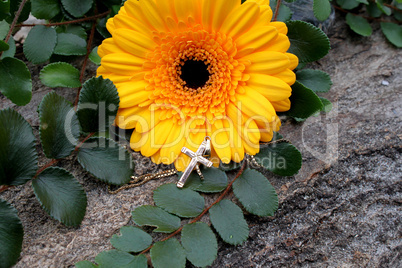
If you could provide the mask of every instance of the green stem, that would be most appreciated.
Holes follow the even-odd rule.
[[[200,220],[212,207],[223,199],[228,193],[231,189],[233,184],[240,176],[243,172],[247,165],[247,161],[245,160],[241,168],[233,180],[229,183],[225,189],[220,195],[211,205],[204,209],[202,213],[195,218],[189,222],[189,224],[194,223]],[[160,242],[165,241],[175,236],[181,232],[183,228],[183,226],[168,236],[160,240]],[[139,254],[143,254],[149,251],[154,245],[151,245],[146,249],[139,253]]]

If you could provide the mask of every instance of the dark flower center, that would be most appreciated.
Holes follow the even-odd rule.
[[[185,82],[187,87],[190,88],[195,89],[202,88],[206,83],[209,79],[210,74],[208,70],[208,65],[203,62],[205,61],[191,60],[187,60],[181,68],[181,73],[180,78]]]

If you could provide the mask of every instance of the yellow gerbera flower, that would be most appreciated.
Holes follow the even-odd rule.
[[[242,4],[240,0],[128,0],[115,17],[108,20],[107,28],[113,37],[104,40],[97,51],[102,59],[97,74],[114,81],[120,97],[120,106],[115,123],[122,129],[134,129],[130,142],[133,149],[152,159],[156,163],[170,164],[174,162],[177,169],[182,171],[187,165],[189,158],[180,152],[183,146],[195,151],[206,136],[211,136],[212,160],[227,163],[231,161],[240,162],[246,153],[253,155],[259,152],[259,141],[267,142],[272,139],[273,131],[279,130],[280,122],[275,111],[287,111],[290,107],[291,86],[295,81],[295,75],[292,70],[299,64],[296,55],[286,53],[290,45],[285,24],[281,22],[271,22],[272,14],[268,0],[249,0]]]

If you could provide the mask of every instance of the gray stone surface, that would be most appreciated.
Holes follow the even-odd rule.
[[[250,237],[242,246],[231,246],[220,241],[218,256],[212,267],[402,267],[402,236],[401,219],[402,185],[401,181],[402,97],[402,53],[387,42],[378,29],[368,38],[359,37],[350,32],[342,20],[338,20],[330,35],[332,49],[329,54],[312,67],[327,71],[331,76],[334,84],[330,92],[323,95],[334,102],[334,109],[331,113],[312,118],[300,125],[289,120],[284,122],[281,133],[301,150],[303,155],[303,167],[297,176],[284,178],[265,173],[278,192],[280,204],[276,216],[260,218],[250,215],[245,216],[250,228]],[[88,198],[87,214],[79,228],[69,228],[54,220],[43,211],[35,197],[30,183],[3,192],[0,196],[17,208],[25,230],[23,249],[20,260],[15,267],[72,267],[74,263],[84,259],[93,260],[98,253],[111,247],[109,240],[123,225],[130,224],[131,210],[138,206],[152,203],[152,191],[163,183],[175,181],[174,177],[157,181],[152,181],[141,187],[124,191],[116,195],[109,195],[104,184],[99,182],[83,171],[73,157],[58,164],[72,171],[85,188]],[[49,90],[34,79],[34,94],[32,102],[26,107],[16,108],[34,127],[37,133],[38,123],[36,108],[42,98]],[[152,171],[158,168],[136,154],[135,160],[142,163],[135,168],[138,173]],[[75,94],[73,89],[56,89],[58,93],[73,101]],[[1,96],[0,109],[14,106]],[[40,157],[40,164],[46,163],[46,159]],[[39,69],[31,69],[37,75]]]

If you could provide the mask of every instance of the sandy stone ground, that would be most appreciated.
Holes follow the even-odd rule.
[[[274,217],[245,216],[250,228],[250,238],[241,246],[231,246],[219,240],[218,257],[211,267],[402,267],[402,218],[401,207],[402,197],[401,167],[402,111],[402,53],[386,41],[377,27],[371,37],[365,38],[356,35],[347,28],[344,21],[340,18],[329,33],[332,49],[327,56],[311,67],[323,70],[330,74],[334,84],[330,92],[323,95],[334,103],[334,110],[328,114],[311,118],[301,125],[291,120],[284,121],[281,133],[302,151],[303,167],[295,177],[278,177],[266,172],[267,176],[276,189],[279,197],[279,209]],[[124,191],[116,195],[107,194],[106,186],[89,175],[78,165],[74,156],[58,164],[72,172],[87,191],[88,203],[86,215],[80,227],[74,228],[66,227],[46,214],[35,197],[30,183],[8,190],[0,195],[18,210],[25,232],[21,258],[15,267],[72,267],[77,262],[85,259],[92,260],[100,252],[111,248],[110,237],[124,225],[131,224],[131,211],[138,206],[152,203],[152,191],[163,183],[176,181],[176,177],[150,182],[141,187]],[[37,105],[50,90],[39,83],[37,76],[42,66],[32,67],[34,91],[32,102],[24,107],[17,107],[0,95],[0,109],[12,107],[19,111],[34,128],[36,135],[38,131]],[[137,154],[133,159],[142,163],[136,167],[136,172],[140,174],[159,168]],[[75,96],[75,90],[59,88],[56,92],[73,102]],[[92,65],[87,75],[92,75],[96,67]],[[42,165],[48,161],[42,155],[39,160]]]

